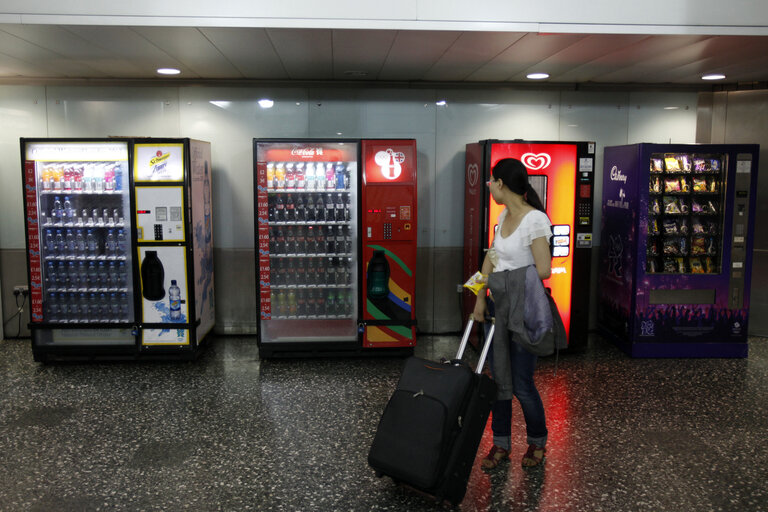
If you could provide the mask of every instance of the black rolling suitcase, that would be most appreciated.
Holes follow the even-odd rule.
[[[462,501],[481,438],[496,395],[496,385],[482,370],[493,336],[493,325],[487,337],[475,373],[461,360],[473,325],[471,318],[465,330],[456,360],[446,363],[438,363],[415,357],[408,358],[398,384],[383,413],[368,456],[368,461],[379,476],[386,476],[434,497],[439,501],[447,500],[457,505]]]

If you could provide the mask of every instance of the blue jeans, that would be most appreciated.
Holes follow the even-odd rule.
[[[512,335],[510,331],[510,358],[513,377],[513,393],[520,403],[526,424],[527,438],[527,443],[542,447],[546,445],[548,433],[543,404],[539,393],[535,385],[533,377],[538,358],[524,349],[521,345],[512,340]],[[494,444],[509,451],[511,443],[512,399],[508,400],[497,400],[494,404],[492,410],[492,430],[494,438]],[[491,370],[493,374],[493,350],[491,349],[489,356]],[[485,327],[486,336],[490,325],[486,322]]]

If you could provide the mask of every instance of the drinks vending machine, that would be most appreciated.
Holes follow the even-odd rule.
[[[321,352],[369,352],[373,349],[412,349],[416,342],[414,305],[416,248],[416,147],[414,140],[316,140],[254,139],[255,196],[257,201],[255,228],[258,245],[257,271],[259,283],[258,298],[260,317],[258,340],[261,357],[285,355],[310,355]]]
[[[562,142],[486,140],[466,145],[464,249],[464,281],[480,269],[486,252],[493,240],[498,217],[504,207],[493,202],[485,183],[490,179],[492,169],[498,161],[504,158],[515,158],[523,162],[528,171],[530,183],[541,199],[552,224],[552,276],[543,283],[550,290],[565,325],[570,351],[587,347],[590,283],[590,267],[592,247],[592,213],[595,142]],[[465,289],[462,296],[464,314],[467,319],[474,308],[475,296]]]
[[[214,322],[210,173],[210,143],[186,139],[21,139],[31,316],[32,351],[36,361],[75,359],[128,359],[149,357],[184,358],[194,356]]]
[[[759,146],[752,144],[635,144],[605,148],[603,187],[603,219],[601,236],[598,322],[602,331],[633,357],[748,357],[748,321]]]

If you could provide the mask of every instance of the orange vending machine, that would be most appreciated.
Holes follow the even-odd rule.
[[[255,139],[254,146],[257,257],[259,320],[258,341],[262,357],[357,353],[395,352],[399,349],[410,351],[415,344],[415,312],[414,308],[416,245],[416,148],[414,140],[301,139]]]
[[[543,283],[550,290],[565,325],[570,349],[577,349],[587,345],[590,285],[589,279],[592,243],[594,164],[595,142],[563,142],[486,140],[466,145],[464,251],[464,280],[480,269],[486,251],[493,240],[498,217],[503,208],[492,200],[485,184],[491,177],[491,170],[498,161],[504,158],[515,158],[522,161],[528,171],[530,184],[540,197],[552,224],[552,276]],[[465,290],[463,294],[463,307],[466,319],[472,311],[475,301],[474,295]]]

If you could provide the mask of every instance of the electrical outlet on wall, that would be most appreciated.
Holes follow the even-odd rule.
[[[27,296],[28,294],[28,286],[24,285],[16,285],[13,290],[14,296],[20,295]]]

